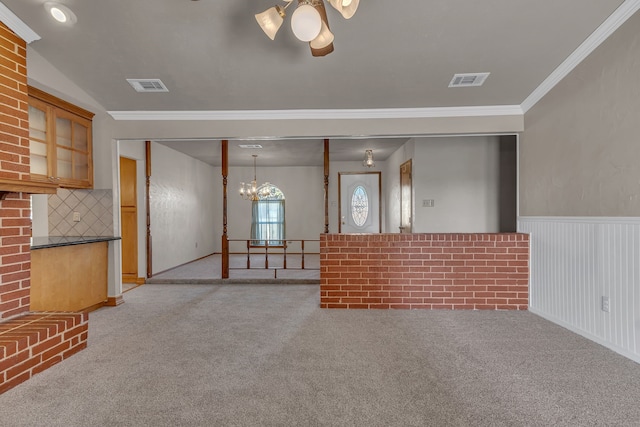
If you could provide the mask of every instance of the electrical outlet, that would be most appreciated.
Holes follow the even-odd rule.
[[[434,207],[435,204],[434,199],[423,199],[423,207]]]
[[[602,296],[601,301],[601,307],[602,311],[606,312],[610,312],[610,306],[609,297],[607,296]]]
[[[73,221],[76,222],[80,222],[81,220],[80,216],[80,212],[73,212]]]

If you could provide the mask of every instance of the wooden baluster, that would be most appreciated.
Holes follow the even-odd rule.
[[[283,269],[286,269],[287,267],[287,261],[286,257],[287,243],[288,242],[284,241],[284,245],[283,260]]]
[[[304,264],[304,240],[302,240],[301,243],[301,269],[305,270],[304,269],[305,267]]]
[[[250,269],[250,240],[248,240],[246,241],[247,253],[247,269]]]
[[[268,251],[269,241],[267,240],[265,240],[265,269],[268,269]]]

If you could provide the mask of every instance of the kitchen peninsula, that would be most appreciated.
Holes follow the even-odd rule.
[[[32,237],[31,250],[31,288],[30,292],[31,310],[36,311],[91,311],[104,305],[107,300],[108,272],[108,242],[121,239],[117,237],[89,236],[82,237],[71,236]]]

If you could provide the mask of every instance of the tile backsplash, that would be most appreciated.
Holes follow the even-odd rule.
[[[48,196],[48,219],[50,236],[113,236],[113,199],[112,190],[78,190],[58,189],[56,194]]]

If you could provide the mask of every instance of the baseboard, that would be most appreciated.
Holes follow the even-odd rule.
[[[193,260],[181,264],[162,271],[156,272],[152,274],[157,275],[162,274],[181,267],[191,263],[211,256],[215,254],[213,253],[206,255]]]
[[[581,336],[607,348],[637,363],[640,363],[640,355],[631,352],[625,349],[616,346],[602,339],[601,338],[586,331],[576,328],[570,324],[553,316],[548,315],[529,306],[529,312],[545,319]]]
[[[105,305],[108,306],[117,306],[122,304],[125,302],[123,296],[121,295],[117,295],[119,296],[112,297],[108,297],[107,301]]]
[[[125,275],[123,274],[122,278],[122,282],[125,283],[140,285],[145,283],[145,278],[143,277],[138,277],[134,275]]]

